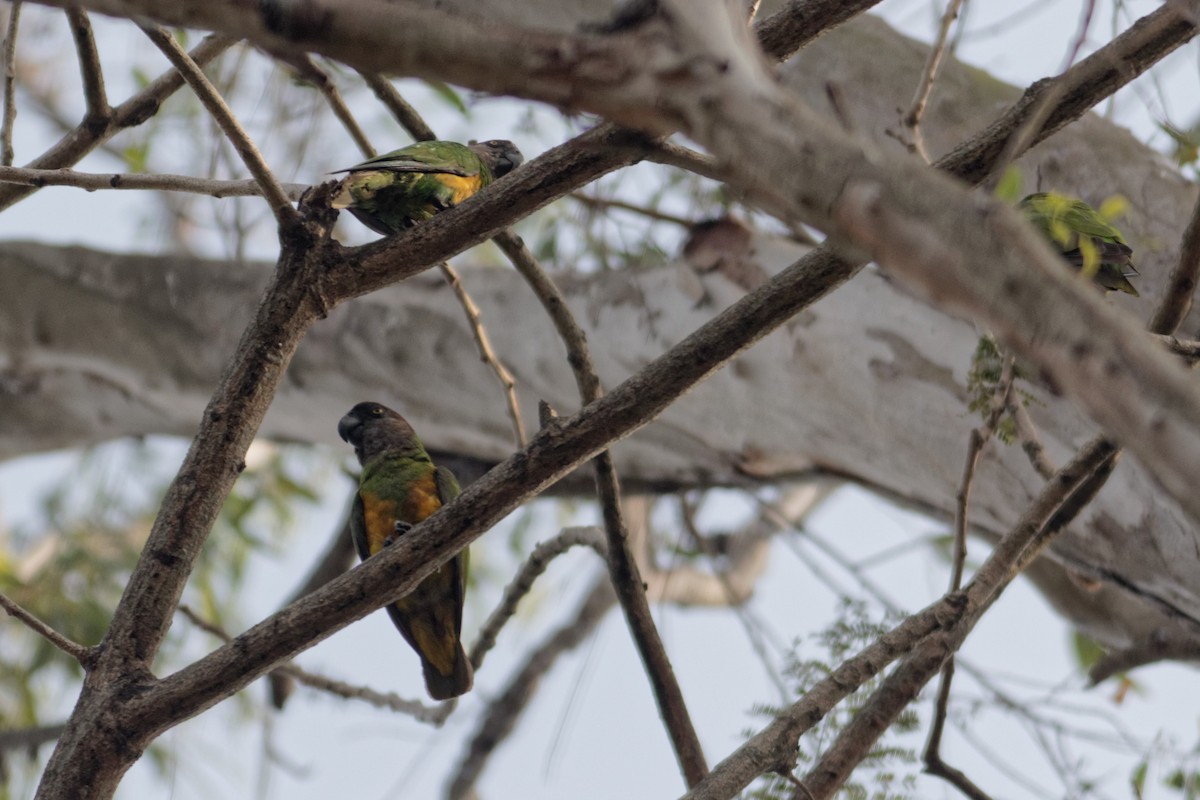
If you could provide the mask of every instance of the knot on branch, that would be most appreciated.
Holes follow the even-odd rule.
[[[300,196],[299,207],[302,223],[312,234],[317,240],[328,238],[338,217],[338,211],[331,206],[332,194],[339,181],[333,180],[311,186]]]

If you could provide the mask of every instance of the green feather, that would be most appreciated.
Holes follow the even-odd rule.
[[[334,208],[346,208],[372,230],[385,235],[401,231],[459,203],[521,164],[524,158],[512,143],[504,139],[466,145],[448,141],[423,141],[367,160],[344,171],[349,173],[338,188],[331,204]]]
[[[1092,207],[1079,200],[1055,192],[1030,194],[1018,204],[1018,208],[1042,235],[1059,250],[1065,260],[1105,290],[1118,290],[1135,296],[1139,293],[1127,278],[1138,274],[1131,261],[1132,251],[1120,231]]]

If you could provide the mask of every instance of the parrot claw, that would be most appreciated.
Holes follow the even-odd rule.
[[[412,525],[403,521],[396,521],[394,525],[394,530],[393,534],[385,538],[382,543],[385,548],[394,543],[398,538],[412,529]]]

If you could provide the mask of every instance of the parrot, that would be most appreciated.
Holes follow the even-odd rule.
[[[367,227],[384,236],[399,232],[431,217],[440,211],[453,207],[523,163],[524,157],[510,140],[491,140],[467,145],[449,141],[421,141],[400,149],[377,156],[340,172],[349,173],[335,190],[331,207],[346,208]]]
[[[461,493],[456,478],[447,468],[435,466],[410,424],[398,413],[379,403],[361,402],[338,421],[337,429],[341,438],[353,446],[362,469],[350,517],[350,530],[357,551],[362,561],[377,553]],[[436,700],[446,700],[466,693],[473,685],[473,670],[461,643],[461,627],[469,554],[463,550],[408,594],[386,608],[395,626],[420,658],[428,694]]]
[[[1117,290],[1135,296],[1140,295],[1128,278],[1138,274],[1131,261],[1132,250],[1125,241],[1120,231],[1094,209],[1083,201],[1053,192],[1031,194],[1020,201],[1017,208],[1061,253],[1064,259],[1077,269],[1091,276],[1092,280],[1105,291]]]

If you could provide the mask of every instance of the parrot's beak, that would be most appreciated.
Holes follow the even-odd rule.
[[[524,161],[524,156],[519,151],[513,150],[508,150],[503,155],[500,162],[505,165],[504,173],[510,172],[520,166]]]
[[[340,419],[337,426],[337,430],[340,437],[345,441],[357,447],[359,443],[357,440],[361,438],[361,434],[360,429],[362,425],[362,421],[348,413]]]

